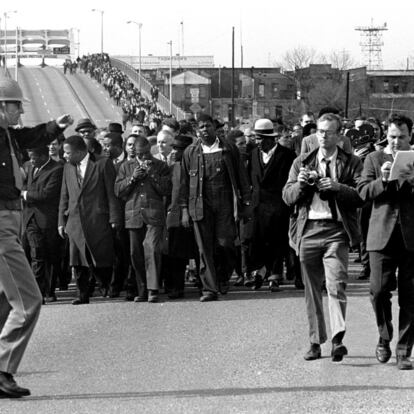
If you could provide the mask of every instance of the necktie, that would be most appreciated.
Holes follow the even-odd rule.
[[[80,164],[78,164],[76,165],[77,173],[77,178],[79,186],[80,187],[82,187],[83,181],[83,180]]]
[[[333,194],[328,193],[325,199],[328,201],[328,202],[329,207],[331,211],[333,221],[337,221],[338,217],[336,207],[336,205]],[[325,174],[326,178],[331,178],[330,163],[332,162],[329,160],[325,160],[326,168],[326,172]]]
[[[17,159],[11,139],[10,135],[8,130],[6,128],[6,133],[8,140],[12,162],[14,180],[15,182],[15,187],[20,191],[23,187],[23,179],[18,160]]]

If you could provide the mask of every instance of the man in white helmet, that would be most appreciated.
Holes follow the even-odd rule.
[[[30,391],[17,385],[13,377],[19,365],[38,318],[42,301],[42,297],[31,269],[23,250],[20,239],[22,204],[21,198],[22,178],[20,166],[21,160],[21,149],[45,146],[58,137],[66,127],[73,123],[71,115],[63,115],[56,120],[30,128],[14,128],[18,123],[21,115],[24,111],[22,105],[24,100],[22,92],[17,82],[9,78],[0,77],[0,235],[0,395],[13,398],[30,395]]]

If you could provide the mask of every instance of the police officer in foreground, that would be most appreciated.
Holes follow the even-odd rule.
[[[48,144],[59,136],[67,126],[74,123],[70,115],[63,115],[56,120],[30,128],[14,128],[18,123],[21,115],[24,111],[22,106],[24,99],[19,84],[10,78],[0,77],[0,260],[0,396],[16,398],[30,395],[30,391],[17,385],[13,377],[19,365],[38,318],[42,302],[42,297],[33,274],[22,247],[20,237],[22,207],[21,192],[23,181],[20,168],[21,160],[21,149],[38,147]]]

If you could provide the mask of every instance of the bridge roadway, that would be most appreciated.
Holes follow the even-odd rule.
[[[217,302],[199,303],[196,289],[189,287],[185,300],[173,301],[163,300],[156,304],[126,302],[121,299],[93,298],[90,305],[75,307],[69,304],[76,291],[58,292],[58,302],[44,306],[36,329],[17,378],[20,383],[31,388],[33,396],[19,400],[0,400],[0,414],[20,414],[26,412],[36,414],[67,414],[204,413],[218,414],[239,413],[364,413],[414,413],[414,371],[397,371],[394,356],[388,364],[379,364],[373,355],[377,337],[373,313],[369,301],[367,283],[354,280],[360,267],[351,262],[351,278],[349,286],[348,329],[345,341],[350,353],[341,363],[331,363],[329,343],[323,346],[323,359],[311,362],[303,361],[303,354],[307,347],[307,327],[303,294],[290,284],[285,285],[280,293],[270,293],[265,289],[255,292],[242,288],[234,288]]]
[[[82,73],[64,75],[62,69],[54,67],[21,67],[19,71],[19,82],[25,95],[31,102],[24,105],[25,113],[22,117],[24,126],[32,126],[53,119],[64,113],[69,113],[75,118],[75,125],[65,132],[66,137],[71,135],[77,122],[80,118],[90,117],[98,127],[105,127],[110,122],[121,122],[121,110],[108,95],[103,86],[88,76]]]

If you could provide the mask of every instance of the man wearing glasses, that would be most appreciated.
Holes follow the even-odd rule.
[[[200,301],[204,302],[217,300],[219,290],[223,294],[227,293],[229,279],[234,268],[236,257],[234,242],[236,234],[235,220],[240,212],[241,207],[247,215],[249,208],[251,195],[246,171],[236,146],[217,137],[213,121],[210,116],[203,114],[198,118],[198,131],[200,139],[185,150],[182,161],[182,167],[179,202],[182,214],[182,223],[184,227],[190,227],[190,218],[194,224],[195,235],[200,253],[200,278],[203,286]]]
[[[346,329],[345,318],[347,299],[345,291],[348,277],[347,273],[349,246],[356,246],[361,241],[357,219],[357,208],[363,204],[355,188],[362,170],[362,164],[358,157],[347,153],[338,146],[341,122],[339,117],[328,112],[319,118],[317,124],[317,135],[319,147],[308,154],[304,154],[296,158],[291,168],[288,180],[283,191],[283,200],[295,209],[290,235],[291,242],[300,258],[303,279],[305,287],[306,306],[309,325],[310,348],[304,356],[305,360],[314,360],[321,357],[321,346],[327,339],[327,335],[323,311],[322,294],[322,283],[326,280],[330,320],[332,335],[332,346],[331,355],[334,362],[341,361],[348,351],[342,342]]]

